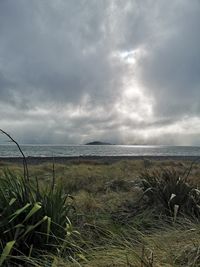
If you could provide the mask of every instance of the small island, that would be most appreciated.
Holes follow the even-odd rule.
[[[84,145],[113,145],[111,143],[98,141],[95,141],[87,143]]]

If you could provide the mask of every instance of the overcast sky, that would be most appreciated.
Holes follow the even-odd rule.
[[[55,0],[0,0],[0,128],[6,130],[21,143],[43,143],[66,144],[83,143],[96,140],[106,141],[123,144],[155,144],[200,145],[200,0]]]

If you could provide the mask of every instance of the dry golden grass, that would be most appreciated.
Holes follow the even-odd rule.
[[[81,233],[85,243],[85,260],[75,259],[71,262],[63,257],[59,257],[53,256],[54,260],[51,266],[59,266],[112,267],[157,267],[200,266],[200,228],[198,223],[189,222],[186,218],[174,225],[168,222],[164,222],[159,216],[155,217],[155,212],[150,210],[137,214],[130,218],[126,217],[122,224],[120,221],[113,221],[113,214],[120,217],[121,212],[128,210],[135,209],[135,204],[141,197],[142,192],[138,186],[140,182],[138,177],[145,167],[149,170],[159,170],[163,168],[173,168],[177,170],[184,170],[190,166],[191,161],[169,160],[150,160],[146,161],[140,160],[124,160],[113,163],[104,164],[97,162],[86,161],[78,162],[69,162],[65,164],[55,164],[56,182],[61,181],[66,193],[71,193],[74,197],[74,202],[78,215],[73,222]],[[36,176],[44,186],[52,180],[52,162],[35,165],[29,165],[30,178],[34,180]],[[193,167],[189,177],[194,184],[200,185],[200,166],[196,163]],[[11,164],[0,161],[0,174],[6,167],[19,174],[24,170],[19,164]]]

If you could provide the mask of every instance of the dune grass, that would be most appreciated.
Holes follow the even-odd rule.
[[[28,166],[27,161],[18,143],[8,134],[0,129],[10,140],[16,144],[22,156],[23,162],[22,166],[0,162],[0,266],[35,266],[39,267],[46,266],[100,266],[128,266],[152,267],[159,266],[200,266],[200,231],[199,222],[200,206],[199,175],[199,166],[190,162],[141,160],[133,161],[120,161],[113,164],[106,164],[96,161],[75,161],[70,164],[59,164],[55,166],[54,162],[45,164]]]
[[[46,163],[38,165],[29,165],[30,188],[31,194],[28,199],[24,191],[24,199],[18,203],[19,198],[17,194],[24,188],[23,179],[23,167],[17,164],[10,164],[0,161],[0,171],[1,183],[7,181],[0,193],[2,198],[5,192],[11,192],[6,195],[7,204],[2,204],[1,210],[6,207],[12,208],[6,216],[5,229],[1,230],[1,255],[6,256],[2,265],[7,264],[13,266],[53,266],[105,266],[109,267],[114,266],[200,266],[200,230],[198,217],[182,212],[178,214],[176,220],[161,207],[162,202],[155,201],[144,191],[151,192],[148,186],[144,187],[144,179],[156,177],[157,185],[154,181],[154,194],[158,185],[162,188],[160,182],[166,169],[170,177],[176,178],[172,181],[176,184],[179,179],[177,175],[190,166],[191,162],[187,161],[158,161],[128,160],[107,164],[102,164],[87,162],[78,162],[63,164],[56,164],[54,168],[55,174],[54,188],[52,193],[52,163]],[[186,182],[192,188],[199,188],[200,170],[197,163],[193,168]],[[11,228],[12,235],[2,235],[6,230]],[[24,242],[24,236],[26,241],[26,247],[22,246],[20,242]],[[145,169],[149,176],[141,176]],[[167,193],[167,199],[171,197],[173,191]],[[21,227],[23,231],[16,234],[16,230]],[[36,176],[39,184],[39,190],[36,180]],[[36,240],[37,246],[35,246],[33,240]],[[27,231],[32,224],[31,231]],[[9,245],[5,254],[6,245]],[[15,212],[19,213],[16,218]],[[152,189],[153,184],[149,184]],[[12,241],[16,243],[7,243]]]
[[[37,257],[41,252],[45,253],[46,251],[54,253],[65,254],[69,257],[73,257],[76,253],[81,253],[79,248],[73,241],[72,236],[80,233],[74,230],[69,218],[70,211],[73,211],[73,207],[71,203],[70,198],[64,191],[60,183],[47,185],[48,186],[40,188],[40,184],[36,179],[35,183],[28,183],[27,180],[24,180],[24,176],[16,176],[14,173],[7,170],[0,177],[0,241],[1,249],[0,266],[3,266],[4,262],[9,262],[9,264],[20,264],[28,260],[33,257]]]

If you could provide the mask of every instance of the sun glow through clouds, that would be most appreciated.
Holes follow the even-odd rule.
[[[175,0],[169,5],[166,1],[136,1],[132,0],[122,1],[115,0],[105,1],[81,1],[78,5],[75,0],[21,1],[0,1],[0,32],[1,36],[0,55],[0,120],[1,128],[7,130],[21,142],[54,143],[77,143],[95,140],[106,140],[112,143],[148,144],[156,142],[160,144],[200,144],[200,122],[200,92],[199,88],[200,82],[199,34],[200,8],[199,1]]]
[[[153,111],[152,100],[145,96],[141,89],[138,88],[133,85],[133,87],[125,89],[119,101],[116,105],[116,107],[118,111],[121,115],[122,117],[131,119],[133,122],[136,121],[144,121],[153,117]]]
[[[113,57],[118,59],[119,60],[123,63],[134,66],[135,65],[136,65],[139,59],[146,54],[145,50],[142,48],[137,48],[137,49],[126,51],[117,51],[113,53],[112,54]]]

